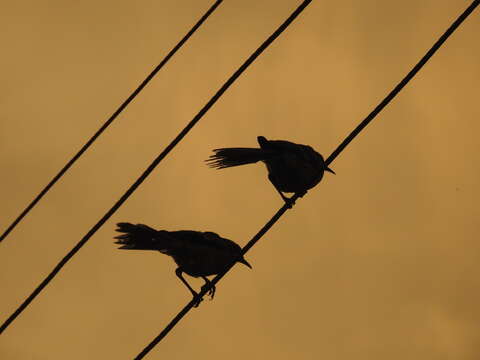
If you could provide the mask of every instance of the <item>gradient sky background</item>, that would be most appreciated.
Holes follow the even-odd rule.
[[[411,83],[331,165],[338,175],[327,174],[321,184],[296,204],[246,256],[254,270],[237,265],[218,286],[216,297],[194,310],[148,355],[147,359],[424,359],[477,359],[480,355],[478,204],[480,197],[479,144],[480,12],[476,11]],[[261,164],[215,172],[202,164],[214,147],[255,146],[257,135],[309,144],[327,157],[344,138],[402,78],[471,1],[456,0],[346,1],[314,1],[290,28],[252,66],[7,331],[0,338],[1,360],[60,359],[133,359],[191,298],[187,290],[174,275],[174,261],[155,252],[118,252],[112,240],[116,221],[140,222],[167,230],[188,229],[213,231],[244,245],[282,204]],[[0,119],[0,161],[2,173],[0,229],[4,229],[130,93],[214,1],[85,1],[76,2],[54,1],[17,1],[2,5]],[[225,1],[205,25],[3,243],[0,250],[0,313],[2,322],[120,196],[241,63],[282,22],[301,1]],[[203,281],[188,279],[198,287]]]

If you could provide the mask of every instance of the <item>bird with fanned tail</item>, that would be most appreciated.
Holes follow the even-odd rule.
[[[202,300],[181,274],[185,273],[193,277],[200,277],[206,282],[201,288],[212,285],[207,276],[218,274],[234,263],[239,262],[251,268],[250,264],[244,259],[241,247],[233,241],[221,237],[213,232],[205,232],[186,230],[176,231],[156,230],[144,224],[134,224],[123,222],[117,224],[116,232],[123,233],[115,237],[116,244],[123,245],[118,249],[131,250],[155,250],[172,257],[178,266],[175,273],[190,291],[196,301],[195,308]],[[213,284],[208,293],[213,300],[215,292],[215,287]]]
[[[267,168],[269,179],[284,201],[291,207],[292,203],[291,198],[286,197],[283,193],[296,193],[300,197],[304,196],[308,190],[312,188],[320,182],[325,171],[335,174],[335,172],[327,166],[323,157],[310,146],[304,145],[282,140],[268,140],[262,136],[256,137],[261,148],[245,148],[241,147],[213,149],[215,155],[211,155],[206,161],[210,167],[220,169],[249,164],[260,161],[264,162]]]

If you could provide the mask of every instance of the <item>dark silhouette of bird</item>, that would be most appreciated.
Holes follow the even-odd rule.
[[[268,171],[268,177],[284,201],[289,205],[293,205],[291,198],[286,197],[283,193],[296,193],[300,197],[304,196],[308,190],[312,188],[320,182],[325,170],[334,174],[336,173],[327,166],[322,156],[311,147],[307,145],[298,144],[282,140],[268,140],[262,136],[256,137],[261,148],[222,148],[213,150],[215,154],[210,156],[206,161],[210,167],[220,169],[254,163],[261,161],[265,163]]]
[[[195,308],[202,300],[181,274],[185,273],[193,277],[200,277],[205,281],[202,290],[211,284],[207,276],[218,274],[234,263],[239,262],[251,268],[251,266],[244,258],[241,251],[241,247],[231,240],[223,238],[213,232],[203,232],[186,230],[176,231],[156,230],[146,225],[140,224],[134,224],[122,222],[117,224],[116,232],[123,233],[115,237],[116,243],[122,245],[119,249],[132,250],[157,250],[164,254],[171,256],[178,266],[175,273],[191,292],[196,301]],[[213,300],[215,292],[215,286],[212,286],[208,293]]]

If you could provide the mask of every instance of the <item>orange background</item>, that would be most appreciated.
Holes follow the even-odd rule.
[[[480,169],[479,134],[480,14],[476,11],[411,83],[331,165],[338,175],[327,174],[321,184],[302,198],[246,256],[254,270],[238,265],[219,284],[215,298],[192,311],[146,358],[155,359],[478,359],[480,352],[478,210]],[[116,221],[141,222],[162,229],[211,230],[244,245],[281,205],[281,200],[267,179],[263,164],[215,172],[202,164],[214,147],[255,146],[257,135],[309,144],[327,157],[347,134],[370,112],[471,2],[462,0],[349,1],[314,1],[283,35],[250,68],[133,195],[0,338],[0,359],[133,359],[191,298],[187,290],[174,275],[174,261],[155,252],[118,252],[112,240]],[[2,5],[0,119],[2,184],[0,226],[3,230],[129,94],[213,2],[195,0],[133,1],[22,1]],[[0,246],[0,312],[2,322],[97,221],[241,63],[288,15],[301,1],[227,0],[106,132]],[[188,279],[197,287],[203,281]]]

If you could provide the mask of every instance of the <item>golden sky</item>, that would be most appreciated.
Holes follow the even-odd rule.
[[[246,256],[254,270],[238,265],[218,284],[216,297],[193,310],[146,358],[151,359],[391,359],[479,359],[480,349],[478,210],[480,171],[479,133],[480,15],[477,9],[411,83],[331,165],[338,175],[326,174],[322,183],[302,198]],[[244,245],[283,203],[267,179],[263,164],[218,171],[207,168],[203,162],[215,147],[256,146],[256,135],[308,144],[327,157],[344,138],[402,78],[471,1],[457,0],[347,1],[314,1],[279,39],[249,69],[132,196],[0,338],[1,360],[133,359],[190,299],[190,294],[174,274],[175,264],[167,257],[154,252],[121,252],[113,245],[114,225],[120,221],[141,222],[160,229],[211,230]],[[139,1],[85,1],[12,1],[2,5],[2,88],[0,92],[0,161],[2,173],[0,230],[4,229],[86,141],[214,1],[187,0]],[[287,0],[227,0],[94,145],[0,246],[0,314],[2,322],[96,222],[248,56],[301,2]],[[203,281],[188,278],[198,288]]]

